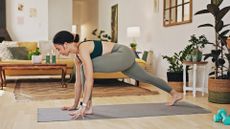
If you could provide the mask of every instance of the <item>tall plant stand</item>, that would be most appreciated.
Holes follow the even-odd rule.
[[[198,62],[184,61],[183,64],[183,91],[184,95],[186,95],[186,91],[192,91],[193,93],[193,97],[196,97],[196,92],[198,91],[202,92],[202,96],[204,96],[205,89],[206,73],[206,66],[208,62]],[[190,83],[186,83],[186,76],[187,66],[192,66],[193,76],[192,82],[192,86],[186,85]],[[204,71],[203,72],[203,78],[201,78],[202,80],[202,86],[198,87],[196,83],[197,83],[197,69],[198,65],[200,68],[200,66],[203,67]]]

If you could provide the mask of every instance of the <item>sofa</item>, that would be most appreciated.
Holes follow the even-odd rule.
[[[22,47],[26,48],[28,52],[35,51],[37,47],[40,48],[41,54],[43,58],[43,64],[45,61],[45,55],[52,50],[56,53],[57,59],[56,63],[61,64],[67,64],[67,75],[71,75],[74,71],[74,63],[73,58],[70,57],[72,56],[66,57],[62,56],[57,53],[53,48],[51,44],[51,43],[43,41],[41,42],[6,42],[0,43],[0,51],[4,49],[5,51],[6,49],[6,47],[14,46],[18,47]],[[61,71],[53,70],[6,70],[5,72],[6,76],[30,76],[39,75],[37,76],[46,75],[61,75]],[[112,73],[94,73],[94,78],[97,79],[121,79],[128,78],[127,76],[120,72],[116,72]],[[8,55],[4,54],[2,52],[0,55],[1,60],[0,63],[4,63],[25,64],[31,64],[32,62],[31,60],[13,59],[9,56],[7,58],[3,57]],[[141,59],[136,59],[136,60],[140,65],[142,67],[145,69],[145,61]]]

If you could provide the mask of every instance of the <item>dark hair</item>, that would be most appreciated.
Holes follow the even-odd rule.
[[[75,42],[79,42],[79,36],[77,33],[75,36],[71,33],[67,31],[61,31],[59,32],[54,36],[53,41],[54,44],[58,44],[63,45],[66,41],[68,43]]]

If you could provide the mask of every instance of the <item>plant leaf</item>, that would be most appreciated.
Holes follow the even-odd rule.
[[[220,35],[220,37],[226,36],[226,35],[230,30],[227,30],[223,31]]]
[[[215,30],[216,28],[216,32],[218,32],[222,30],[224,23],[222,20],[220,21],[216,24]]]
[[[220,19],[221,21],[223,17],[229,12],[230,8],[230,6],[228,6],[220,10],[218,14],[217,15],[216,19],[219,21]]]
[[[207,6],[207,10],[212,14],[213,14],[216,19],[218,12],[219,14],[219,7],[217,5],[213,4],[208,4]]]
[[[224,0],[211,0],[211,4],[216,4],[214,5],[220,6],[223,1]]]
[[[211,24],[207,23],[208,24],[203,24],[198,26],[198,28],[205,27],[215,27]]]
[[[209,73],[209,76],[216,74],[214,73],[216,72],[213,72]]]
[[[210,44],[215,46],[215,43],[208,42],[207,44]]]
[[[218,59],[217,63],[218,63],[219,66],[223,66],[225,64],[225,60],[223,59]]]
[[[222,27],[224,28],[230,25],[230,24],[227,24]]]
[[[217,49],[219,50],[211,50],[212,57],[215,57],[217,59],[219,56],[221,52],[221,50]]]
[[[227,60],[230,60],[230,54],[225,54],[225,55],[227,58]]]
[[[204,60],[208,59],[209,57],[213,57],[212,56],[211,52],[210,54],[204,54]]]
[[[202,14],[211,13],[206,9],[202,10],[201,10],[195,13],[194,15],[198,15]]]

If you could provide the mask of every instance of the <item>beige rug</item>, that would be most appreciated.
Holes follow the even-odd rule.
[[[63,99],[67,99],[74,98],[74,83],[69,83],[67,88],[62,88],[60,84],[60,80],[28,80],[18,80],[14,82],[8,82],[6,90],[11,91],[14,93],[16,101],[17,100],[38,100]],[[122,96],[131,96],[150,95],[155,95],[159,93],[156,91],[152,91],[139,87],[128,84],[123,82],[117,81],[111,80],[113,81],[105,82],[95,82],[95,83],[93,91],[93,97],[101,97]]]

